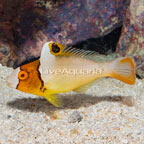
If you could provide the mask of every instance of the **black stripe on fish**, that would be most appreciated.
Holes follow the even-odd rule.
[[[44,93],[47,89],[44,87],[44,81],[42,80],[40,72],[39,73],[40,61],[37,68],[38,74],[38,76],[41,82],[41,84],[40,91]]]

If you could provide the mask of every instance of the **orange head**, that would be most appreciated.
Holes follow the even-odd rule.
[[[18,69],[15,69],[13,73],[7,78],[8,86],[13,87],[11,88],[15,88],[24,92],[35,94],[39,93],[40,90],[43,85],[43,81],[41,79],[40,74],[38,69],[39,69],[40,62],[41,61],[37,60],[36,61],[29,63],[17,68]]]

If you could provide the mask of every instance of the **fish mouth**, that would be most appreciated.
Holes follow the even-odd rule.
[[[18,68],[13,71],[15,72],[11,72],[13,73],[9,76],[8,75],[6,82],[7,80],[7,85],[12,88],[17,88],[18,82],[19,84],[18,73],[20,72],[20,68]]]
[[[17,84],[9,83],[7,83],[8,87],[13,88],[17,88]]]

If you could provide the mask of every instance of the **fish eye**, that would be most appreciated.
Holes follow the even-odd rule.
[[[61,52],[60,51],[60,47],[56,44],[54,43],[50,46],[52,47],[52,51],[55,53]]]
[[[28,73],[25,71],[20,71],[18,75],[18,77],[20,80],[24,80],[28,78]]]

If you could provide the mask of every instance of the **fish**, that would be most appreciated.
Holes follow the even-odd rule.
[[[84,93],[88,89],[95,83],[96,83],[97,79],[104,77],[109,77],[117,79],[127,84],[134,85],[136,80],[135,73],[135,65],[131,57],[120,57],[110,61],[102,62],[98,62],[94,60],[88,58],[93,57],[98,53],[92,51],[82,50],[70,47],[67,47],[59,43],[54,42],[50,41],[45,43],[42,48],[40,58],[32,62],[23,65],[15,69],[7,79],[7,83],[9,87],[28,93],[40,96],[45,98],[52,104],[57,107],[63,106],[63,103],[59,95],[61,93],[67,93],[72,91],[79,93]]]

